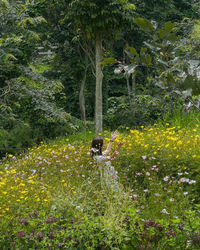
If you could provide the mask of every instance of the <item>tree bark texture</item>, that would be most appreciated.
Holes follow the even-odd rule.
[[[132,72],[132,92],[131,90],[132,94],[132,99],[133,101],[135,97],[136,87],[135,80],[135,76]]]
[[[128,95],[129,99],[131,99],[131,93],[129,80],[129,76],[127,73],[126,78],[127,85]]]
[[[86,65],[85,68],[84,74],[81,82],[79,94],[79,103],[80,109],[81,121],[82,119],[85,123],[86,119],[85,98],[84,93],[85,85],[87,74],[88,65]]]
[[[97,137],[101,137],[102,136],[103,126],[102,115],[103,111],[102,104],[102,86],[103,76],[102,65],[99,63],[101,63],[103,58],[102,43],[102,39],[101,34],[98,33],[96,36],[95,47],[96,66],[96,84],[95,103],[95,132]]]

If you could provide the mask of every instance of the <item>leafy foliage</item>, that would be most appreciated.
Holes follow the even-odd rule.
[[[109,98],[108,103],[108,110],[104,118],[105,126],[107,127],[116,129],[122,126],[132,127],[136,127],[144,125],[146,126],[151,125],[164,118],[164,114],[171,113],[179,104],[184,102],[175,94],[173,95],[163,94],[163,95],[152,97],[149,95],[137,95],[132,102],[126,97],[113,97]]]
[[[1,141],[1,154],[9,151],[13,152],[17,151],[21,148],[25,148],[33,143],[40,141],[45,136],[49,137],[58,135],[58,132],[70,131],[70,126],[68,124],[70,118],[61,107],[65,99],[62,93],[63,87],[61,83],[57,81],[51,81],[33,71],[29,65],[36,50],[37,43],[39,40],[39,34],[34,30],[46,20],[41,17],[31,17],[27,15],[25,6],[21,4],[12,5],[3,3],[0,4],[2,12],[0,16],[1,24],[0,31],[2,35],[0,41],[0,49],[1,53],[0,60],[0,93],[1,97],[0,106],[0,132],[3,137]],[[60,128],[55,128],[59,126]]]

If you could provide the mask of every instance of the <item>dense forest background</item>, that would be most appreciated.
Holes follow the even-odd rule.
[[[200,33],[200,4],[198,0],[165,0],[105,1],[41,0],[11,1],[1,0],[0,7],[0,155],[7,153],[16,153],[43,140],[75,132],[86,127],[93,128],[95,113],[95,80],[97,76],[95,72],[95,40],[99,33],[102,39],[102,59],[100,64],[103,71],[102,101],[103,111],[103,126],[107,129],[115,129],[121,127],[137,127],[142,125],[147,126],[162,120],[167,114],[169,122],[175,110],[179,109],[183,110],[183,104],[192,103],[197,99],[200,89],[199,59]]]

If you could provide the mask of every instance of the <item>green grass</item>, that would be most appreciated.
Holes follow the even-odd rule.
[[[90,158],[90,145],[94,135],[94,131],[86,131],[67,137],[62,137],[30,149],[19,157],[8,155],[6,160],[1,164],[0,193],[0,214],[1,222],[0,245],[2,249],[33,249],[37,247],[41,249],[130,249],[199,249],[200,226],[199,197],[200,186],[199,179],[199,163],[200,159],[199,136],[200,129],[198,125],[189,130],[178,127],[171,127],[165,123],[165,128],[156,126],[149,128],[142,128],[138,130],[127,129],[125,133],[121,132],[114,145],[121,140],[127,142],[121,149],[119,157],[112,162],[119,174],[119,188],[117,192],[109,188],[102,188],[100,184],[99,169],[95,162]],[[110,131],[104,131],[104,138],[107,145],[110,137]]]

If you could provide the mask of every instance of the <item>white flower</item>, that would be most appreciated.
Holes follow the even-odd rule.
[[[184,177],[180,179],[181,180],[179,181],[185,183],[183,182],[187,182],[191,181],[187,178]]]
[[[186,195],[189,193],[187,192],[182,193],[185,195]]]
[[[32,173],[33,176],[36,172],[36,170],[35,169],[31,169]]]
[[[171,203],[172,202],[174,201],[174,198],[171,198],[169,199]]]
[[[145,175],[150,176],[150,173],[148,172],[145,173],[147,174]]]
[[[170,180],[169,179],[169,176],[165,176],[163,180],[166,181]]]
[[[168,213],[166,209],[162,209],[160,212],[164,214],[171,214],[169,213]]]
[[[114,73],[115,74],[120,74],[122,70],[121,68],[115,68]]]
[[[196,183],[196,181],[195,180],[191,180],[187,183],[192,184]]]
[[[144,155],[142,157],[143,160],[147,159],[147,157],[148,156]]]

